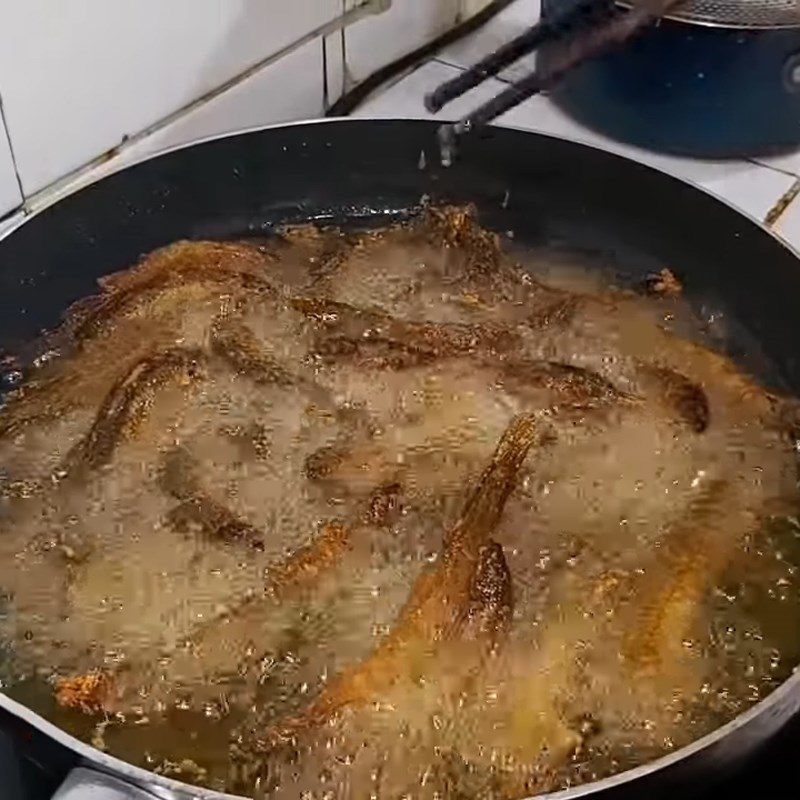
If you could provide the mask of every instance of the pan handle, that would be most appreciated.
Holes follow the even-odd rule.
[[[51,800],[157,800],[155,795],[116,777],[85,767],[77,767],[70,772]]]

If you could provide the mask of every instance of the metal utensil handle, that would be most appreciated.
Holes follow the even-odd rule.
[[[77,767],[70,772],[51,800],[157,800],[156,796],[140,788],[120,779],[86,767]]]
[[[539,47],[543,43],[566,35],[576,28],[596,23],[608,9],[607,0],[581,0],[563,12],[560,8],[551,18],[541,21],[472,66],[439,86],[424,99],[427,110],[433,113],[438,112],[445,105],[491,77],[498,74],[501,70]]]

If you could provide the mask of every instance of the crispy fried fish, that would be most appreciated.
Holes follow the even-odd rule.
[[[487,354],[508,349],[517,341],[516,335],[506,327],[490,323],[473,324],[420,322],[401,320],[379,311],[358,308],[345,303],[316,298],[295,297],[292,301],[294,308],[316,321],[320,327],[315,349],[321,357],[351,360],[361,367],[401,369],[429,363],[442,358],[475,353]]]
[[[502,626],[505,616],[503,599],[507,590],[501,576],[507,572],[501,553],[489,538],[514,487],[517,473],[534,441],[537,426],[534,414],[525,414],[516,418],[503,436],[490,463],[466,502],[459,521],[446,533],[441,556],[434,567],[420,576],[412,588],[409,597],[389,635],[366,660],[346,670],[323,691],[304,711],[301,716],[285,721],[270,731],[255,747],[259,750],[267,750],[276,742],[286,740],[306,728],[316,726],[345,707],[362,705],[380,696],[421,668],[441,643],[457,635],[467,621],[472,619],[478,631],[487,626],[472,609],[476,600],[490,610],[491,617],[501,616],[496,625],[487,625],[493,631]]]
[[[212,292],[218,295],[221,287],[230,293],[255,292],[271,295],[275,290],[266,274],[269,260],[259,248],[247,244],[204,241],[182,241],[154,251],[135,267],[102,279],[102,289],[99,295],[80,302],[72,307],[68,313],[68,327],[79,342],[103,329],[114,318],[131,312],[149,300],[157,299],[166,289],[184,289],[206,284]]]
[[[711,481],[690,503],[683,517],[664,533],[662,545],[636,592],[634,621],[624,635],[622,654],[627,667],[635,675],[669,674],[679,660],[697,619],[702,599],[729,560],[742,534],[754,518],[737,500],[724,481]]]
[[[295,385],[297,378],[265,351],[252,332],[241,320],[225,317],[216,321],[212,327],[211,338],[212,350],[223,359],[235,370],[247,376],[257,384],[273,384],[285,387]]]
[[[63,472],[70,473],[75,467],[93,470],[109,462],[119,443],[134,436],[148,414],[159,391],[168,383],[188,384],[197,379],[201,373],[206,356],[198,349],[174,348],[161,352],[155,353],[141,360],[116,384],[105,398],[89,431],[72,449],[67,455],[63,465]]]
[[[479,226],[476,217],[476,209],[471,206],[448,206],[427,208],[417,226],[436,242],[457,252],[465,257],[465,273],[488,274],[496,271],[501,255],[499,236]]]
[[[500,381],[513,390],[523,394],[532,390],[543,389],[547,394],[552,407],[576,410],[587,410],[622,403],[630,404],[635,400],[628,394],[620,390],[611,382],[593,370],[555,361],[511,358],[502,362],[499,371]]]

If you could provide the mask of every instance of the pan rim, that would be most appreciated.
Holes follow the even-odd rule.
[[[64,187],[62,191],[55,190],[45,201],[29,212],[22,206],[19,219],[0,233],[0,243],[47,210],[78,193],[122,172],[168,155],[197,146],[236,137],[276,130],[346,123],[350,124],[382,122],[389,123],[410,123],[418,125],[437,126],[445,121],[422,116],[389,117],[383,116],[340,116],[304,119],[263,125],[249,126],[231,131],[200,137],[180,144],[168,145],[125,162],[86,181],[78,180]],[[692,188],[721,204],[756,226],[776,243],[800,260],[800,244],[796,247],[781,237],[761,220],[728,199],[684,176],[679,176],[660,167],[631,158],[616,150],[612,141],[607,147],[604,142],[597,142],[526,129],[518,125],[493,123],[488,127],[499,130],[508,130],[545,139],[564,142],[599,152],[625,162],[631,162],[642,168],[658,173]]]

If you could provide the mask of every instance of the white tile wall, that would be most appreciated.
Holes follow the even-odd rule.
[[[48,0],[0,3],[0,79],[7,119],[26,194],[31,193],[118,143],[124,135],[137,132],[340,13],[342,0],[115,0],[70,0],[64,3]]]
[[[113,166],[121,165],[166,148],[183,144],[197,139],[242,129],[294,120],[315,118],[323,115],[322,52],[321,39],[316,39],[261,70],[255,75],[199,108],[126,149]]]
[[[460,0],[392,0],[391,8],[384,13],[363,19],[347,29],[345,33],[347,70],[350,78],[357,84],[385,65],[430,41],[453,25],[458,19],[460,8]],[[349,8],[357,0],[346,0]]]
[[[439,59],[459,67],[468,67],[509,41],[537,22],[540,15],[540,0],[517,0],[470,36],[454,43],[440,52]],[[500,76],[508,80],[516,80],[528,73],[535,66],[535,55],[531,54],[519,60],[501,72]]]
[[[0,217],[4,216],[21,204],[22,198],[15,172],[9,144],[4,127],[0,120]]]

